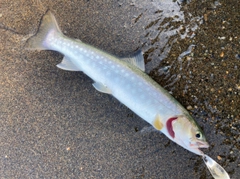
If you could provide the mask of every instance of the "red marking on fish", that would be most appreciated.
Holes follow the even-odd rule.
[[[168,119],[168,121],[166,123],[167,128],[168,132],[173,139],[175,136],[175,134],[173,130],[172,122],[178,118],[176,117],[175,117]]]

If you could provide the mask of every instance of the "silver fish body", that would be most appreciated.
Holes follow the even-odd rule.
[[[143,119],[154,126],[158,130],[162,131],[167,137],[176,142],[174,139],[174,120],[178,118],[178,116],[186,116],[186,121],[192,125],[197,126],[196,122],[195,122],[186,110],[165,90],[145,73],[144,72],[144,60],[141,52],[136,53],[135,56],[127,58],[119,58],[104,52],[94,47],[84,43],[79,40],[72,39],[62,34],[53,15],[48,11],[43,18],[42,23],[39,28],[39,32],[27,41],[26,46],[29,49],[38,49],[42,50],[44,49],[58,51],[64,55],[63,61],[59,64],[57,66],[62,69],[76,71],[82,71],[94,81],[93,85],[98,91],[112,95]],[[187,147],[183,146],[185,148],[189,150]],[[172,120],[168,122],[170,118]],[[176,122],[175,126],[178,126]]]
[[[79,71],[82,71],[94,81],[94,84],[100,84],[110,90],[105,92],[108,93],[112,95],[129,108],[146,121],[151,124],[158,113],[162,119],[168,119],[173,116],[183,115],[187,113],[183,107],[164,89],[141,70],[129,63],[114,56],[108,54],[102,51],[84,43],[67,37],[60,34],[53,34],[49,33],[49,37],[44,44],[45,48],[63,53],[65,60],[68,59],[76,66]],[[98,91],[104,92],[100,90]]]

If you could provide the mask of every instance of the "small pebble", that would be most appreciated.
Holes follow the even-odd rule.
[[[220,55],[220,57],[224,57],[224,52],[221,52]]]
[[[236,59],[240,60],[240,54],[237,54],[235,55]]]
[[[236,89],[239,90],[240,90],[240,83],[239,86],[237,83],[236,85]]]
[[[192,106],[188,105],[190,106],[187,106],[187,110],[192,110],[193,109]]]
[[[203,16],[205,21],[209,20],[208,19],[208,14],[204,14],[204,16]]]
[[[222,40],[226,39],[226,37],[218,37],[218,39]]]
[[[221,156],[217,156],[218,160],[222,160]]]

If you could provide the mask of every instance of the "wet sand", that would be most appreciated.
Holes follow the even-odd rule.
[[[80,39],[85,42],[117,56],[123,56],[131,53],[138,49],[143,49],[146,65],[146,71],[156,81],[170,91],[177,100],[185,106],[204,130],[211,147],[203,151],[223,166],[233,179],[237,179],[240,175],[240,136],[239,132],[240,124],[240,71],[240,61],[238,57],[240,50],[239,4],[237,0],[231,1],[214,1],[202,2],[194,1],[181,5],[178,23],[172,18],[165,16],[168,11],[156,10],[156,0],[152,4],[145,1],[85,1],[60,1],[48,2],[43,0],[33,1],[20,0],[16,1],[1,0],[0,5],[0,143],[0,178],[99,178],[170,179],[205,179],[212,178],[201,158],[177,145],[158,132],[150,132],[140,133],[141,129],[149,125],[111,96],[99,93],[92,86],[92,80],[80,72],[69,72],[58,69],[55,65],[61,62],[63,56],[57,52],[45,51],[25,51],[24,44],[26,39],[37,31],[42,16],[48,8],[53,12],[64,34],[70,37]],[[196,45],[189,55],[180,56],[192,44]],[[185,37],[181,39],[181,33],[185,35],[186,29],[191,29]],[[181,18],[185,14],[184,22]],[[169,32],[163,34],[164,29]],[[182,22],[183,28],[179,28]]]

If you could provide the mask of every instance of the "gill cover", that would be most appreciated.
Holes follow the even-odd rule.
[[[204,154],[199,150],[199,148],[208,148],[209,146],[204,135],[202,131],[197,125],[194,121],[194,120],[189,117],[187,117],[183,115],[179,116],[173,117],[169,119],[168,120],[166,124],[167,126],[168,135],[169,134],[172,140],[184,148],[196,154],[200,155]]]

